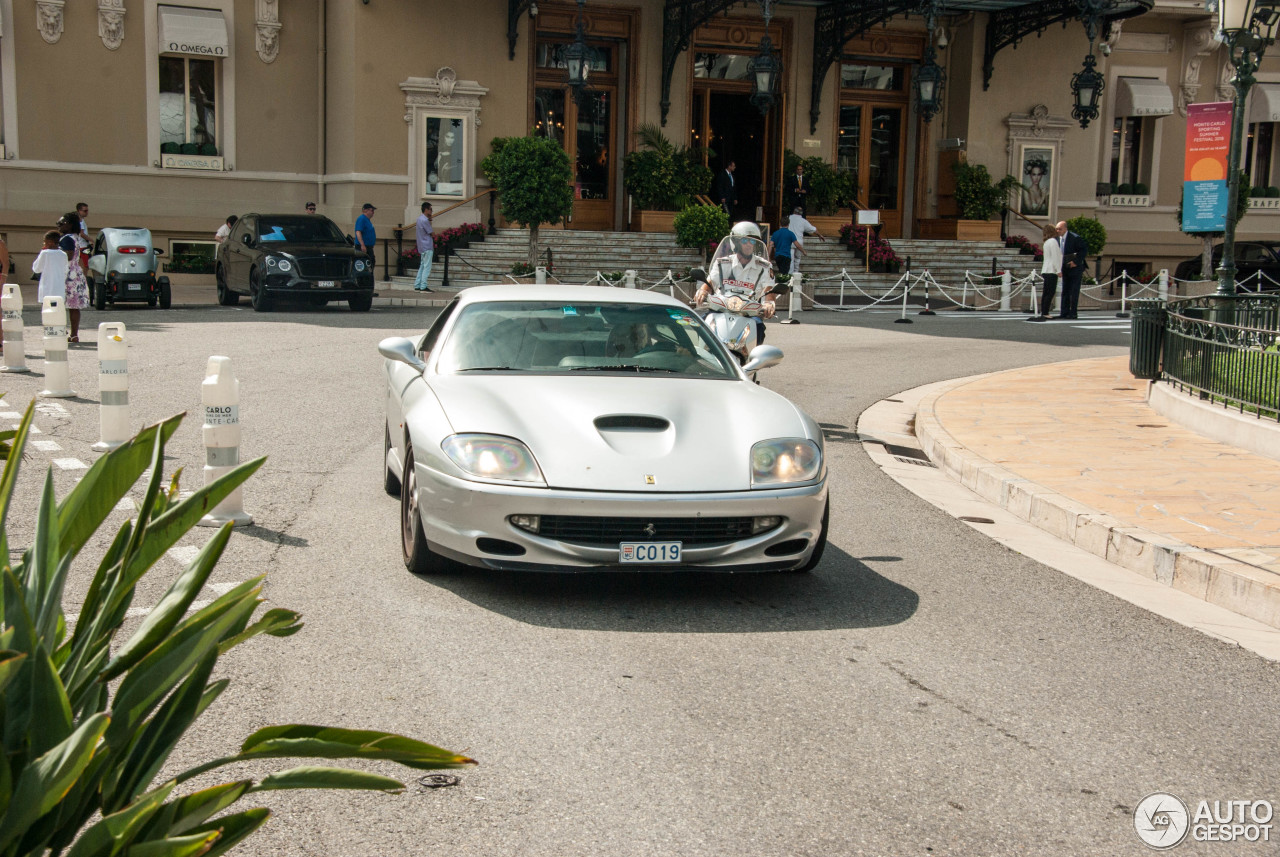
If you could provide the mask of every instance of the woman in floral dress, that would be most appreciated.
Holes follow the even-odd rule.
[[[58,222],[58,228],[62,236],[58,245],[68,256],[68,270],[65,287],[70,333],[68,342],[79,343],[78,332],[81,310],[89,305],[88,284],[80,261],[76,238],[80,230],[78,213],[72,212],[63,216]]]

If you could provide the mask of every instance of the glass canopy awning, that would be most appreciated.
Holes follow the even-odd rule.
[[[940,0],[779,0],[776,5],[802,5],[817,8],[812,55],[810,130],[815,132],[819,118],[823,83],[832,64],[838,60],[846,43],[874,27],[900,16],[923,15],[932,8],[935,14],[944,15],[968,12],[985,12],[990,15],[985,37],[983,65],[983,88],[988,89],[994,70],[994,57],[1006,47],[1015,46],[1028,35],[1042,33],[1055,24],[1066,26],[1076,20],[1105,38],[1111,22],[1143,14],[1152,8],[1155,0]],[[661,112],[664,126],[669,112],[671,80],[679,55],[688,49],[696,29],[717,14],[742,4],[743,0],[665,0],[663,19]],[[514,59],[519,17],[530,10],[535,0],[509,0],[508,36],[510,57]]]

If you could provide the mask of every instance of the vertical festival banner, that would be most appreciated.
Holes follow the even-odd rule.
[[[1192,233],[1225,231],[1228,202],[1228,158],[1233,106],[1231,102],[1188,104],[1183,198],[1182,231]]]

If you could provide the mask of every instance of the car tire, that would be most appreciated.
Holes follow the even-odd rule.
[[[148,298],[147,303],[150,308],[155,308],[157,305],[157,297]]]
[[[93,303],[96,309],[100,311],[105,310],[106,304],[106,284],[104,283],[97,288]]]
[[[231,290],[226,283],[225,269],[221,266],[217,266],[215,275],[218,303],[223,306],[236,306],[239,301],[239,294]]]
[[[444,558],[432,552],[427,542],[418,507],[418,503],[414,457],[412,447],[406,443],[405,460],[402,478],[401,511],[400,515],[403,559],[406,567],[413,574],[423,576],[437,574],[445,570],[449,564]]]
[[[350,298],[348,302],[351,310],[355,312],[362,312],[369,311],[372,305],[372,294],[368,295],[361,295]]]
[[[172,295],[170,282],[165,278],[160,284],[159,305],[163,309],[168,309],[171,307]]]
[[[389,428],[384,427],[384,489],[388,495],[395,497],[400,497],[402,493],[402,484],[400,476],[394,472],[387,463],[388,455],[391,449],[391,443],[389,433]]]
[[[807,573],[812,571],[821,561],[828,540],[829,506],[829,497],[824,506],[824,511],[821,522],[819,535],[815,546],[808,560],[801,566],[793,571],[797,573]]]
[[[250,270],[250,297],[252,306],[255,312],[269,312],[271,309],[271,300],[267,293],[265,287],[258,282],[259,277],[256,269]]]

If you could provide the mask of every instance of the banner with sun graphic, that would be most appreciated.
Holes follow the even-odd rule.
[[[1233,110],[1232,102],[1188,104],[1186,138],[1182,228],[1185,233],[1218,232],[1225,230],[1228,203],[1227,166]]]

